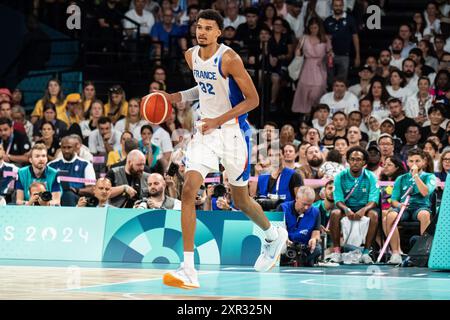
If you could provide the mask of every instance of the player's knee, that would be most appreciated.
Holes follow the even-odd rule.
[[[331,218],[333,220],[338,220],[340,219],[342,215],[340,210],[333,210],[331,213],[330,219]]]
[[[367,215],[371,220],[372,224],[374,222],[376,223],[378,220],[378,213],[376,211],[372,210],[370,210],[367,214]]]
[[[418,220],[423,221],[429,221],[430,219],[430,213],[428,211],[424,210],[419,212],[417,218],[418,216]]]

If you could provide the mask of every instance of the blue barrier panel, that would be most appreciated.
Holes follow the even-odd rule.
[[[437,222],[435,235],[433,239],[432,248],[430,254],[429,267],[435,269],[441,269],[450,270],[450,175],[447,175],[447,177],[442,200],[439,211],[438,222]]]
[[[108,212],[108,216],[105,234],[103,261],[128,262],[177,263],[183,260],[183,246],[181,230],[181,215],[180,211],[118,209],[110,208]],[[260,252],[261,244],[264,234],[260,229],[241,212],[207,211],[199,211],[197,215],[197,226],[195,240],[195,264],[212,264],[253,265]],[[276,225],[284,225],[284,218],[282,213],[267,213],[268,218]]]
[[[102,253],[102,248],[107,211],[106,209],[88,208],[83,209],[68,207],[8,206],[0,208],[0,259],[31,259],[54,260],[101,261]]]

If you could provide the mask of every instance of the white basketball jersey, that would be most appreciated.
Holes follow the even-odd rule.
[[[205,61],[200,58],[199,54],[200,46],[193,47],[192,54],[192,62],[193,76],[199,87],[199,110],[200,118],[215,118],[225,113],[245,99],[236,82],[230,74],[226,79],[222,72],[222,55],[230,48],[222,43],[218,50],[212,57]],[[239,118],[228,121],[227,124],[242,122],[247,118],[247,114],[243,114]]]

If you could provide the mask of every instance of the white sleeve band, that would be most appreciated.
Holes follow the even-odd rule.
[[[181,96],[181,100],[182,102],[187,101],[195,101],[199,99],[199,91],[198,86],[196,86],[192,88],[184,91],[180,91]]]

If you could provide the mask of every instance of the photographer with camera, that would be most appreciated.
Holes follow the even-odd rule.
[[[30,185],[35,181],[44,183],[46,190],[50,192],[53,198],[50,201],[50,205],[60,205],[61,191],[61,186],[57,179],[57,170],[47,166],[47,147],[41,143],[36,143],[31,149],[29,156],[30,165],[19,169],[18,174],[18,179],[16,182],[16,205],[22,205],[27,204],[31,197],[29,190]]]
[[[29,190],[30,197],[29,201],[27,201],[25,205],[32,206],[50,206],[50,201],[52,200],[52,196],[51,192],[46,191],[46,187],[44,183],[40,182],[34,182],[30,185]]]
[[[112,186],[111,181],[107,178],[99,178],[96,183],[93,189],[94,197],[80,197],[78,202],[77,207],[95,207],[99,208],[106,207],[113,207],[109,202],[111,194]]]
[[[147,181],[149,198],[143,198],[135,202],[134,208],[149,209],[166,209],[181,210],[181,201],[177,199],[172,198],[166,195],[165,191],[166,185],[164,177],[158,173],[154,173],[149,176]]]
[[[314,266],[318,258],[321,254],[320,235],[321,219],[319,209],[313,206],[316,197],[314,188],[303,186],[298,189],[295,200],[282,203],[276,210],[283,212],[285,216],[286,226],[288,233],[288,244],[286,254],[289,258],[294,259],[297,265],[306,266]]]
[[[222,171],[222,178],[223,184],[211,184],[207,185],[206,190],[206,200],[204,206],[204,210],[234,210],[232,209],[238,210],[234,206],[232,201],[230,188],[226,171]]]
[[[301,175],[294,170],[284,166],[283,155],[278,148],[271,148],[268,153],[271,163],[271,173],[258,176],[257,197],[256,201],[262,206],[263,210],[268,211],[274,210],[281,202],[294,200],[296,192],[301,185],[303,185]]]
[[[133,208],[136,201],[148,195],[148,189],[147,180],[150,174],[144,172],[145,160],[144,154],[138,150],[132,150],[127,156],[126,166],[112,168],[105,176],[112,182],[111,198],[111,205],[120,208]]]

